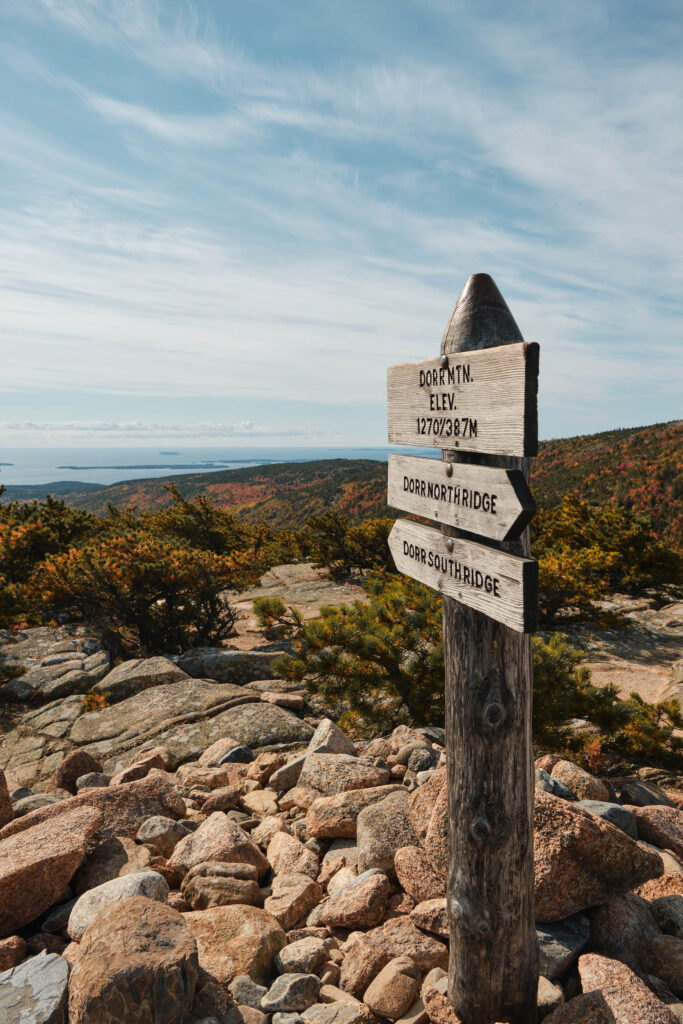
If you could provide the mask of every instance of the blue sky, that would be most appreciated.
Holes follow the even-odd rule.
[[[203,0],[0,0],[0,445],[279,444],[385,444],[385,378],[388,364],[435,356],[454,301],[470,272],[487,271],[495,277],[526,338],[541,343],[540,431],[543,438],[660,421],[681,416],[683,271],[683,16],[678,0],[505,3],[447,0]]]

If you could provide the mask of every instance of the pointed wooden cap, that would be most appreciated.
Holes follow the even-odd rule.
[[[441,352],[446,353],[482,349],[525,341],[505,301],[491,276],[482,272],[470,276],[458,299],[442,340]]]

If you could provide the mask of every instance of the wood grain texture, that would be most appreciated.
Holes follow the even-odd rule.
[[[501,469],[473,465],[444,463],[435,459],[401,455],[390,455],[388,462],[388,506],[478,535],[498,540],[509,540],[518,537],[528,524],[535,511],[536,506],[522,471]]]
[[[512,555],[471,540],[445,538],[440,530],[405,519],[398,519],[392,529],[388,542],[397,570],[480,612],[519,631],[533,631],[536,627],[538,568],[535,560]]]
[[[448,994],[463,1024],[487,1024],[503,1020],[525,1024],[536,1020],[538,961],[533,899],[533,805],[534,783],[531,725],[532,693],[532,658],[529,638],[448,597],[444,599],[444,638],[446,677],[446,722],[449,787],[449,860],[448,902],[451,934]],[[494,281],[486,274],[471,276],[458,300],[442,341],[442,351],[450,354],[520,343],[523,338]],[[479,460],[492,467],[521,470],[528,481],[529,459],[479,456]],[[529,555],[529,533],[527,528],[519,541],[501,545],[502,551]],[[474,456],[448,449],[443,455],[448,461],[470,463]],[[444,526],[444,533],[457,536],[457,530]]]
[[[538,345],[521,343],[482,351],[475,351],[449,360],[449,366],[442,366],[439,358],[389,367],[387,381],[388,415],[388,438],[390,443],[442,448],[446,446],[463,451],[524,457],[537,454],[537,413]]]

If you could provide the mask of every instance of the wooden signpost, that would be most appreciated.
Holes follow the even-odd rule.
[[[446,463],[433,459],[390,454],[388,477],[388,503],[391,507],[453,527],[497,540],[510,540],[518,538],[531,520],[536,508],[532,495],[521,471],[490,468],[486,466]]]
[[[388,372],[388,414],[390,443],[441,447],[443,461],[391,455],[389,470],[389,505],[442,524],[440,531],[409,520],[398,520],[388,541],[398,569],[443,593],[450,868],[447,893],[450,928],[449,995],[461,1024],[528,1023],[536,1019],[538,959],[533,907],[533,757],[531,731],[532,667],[529,633],[536,627],[537,566],[529,556],[528,523],[535,509],[527,486],[529,456],[536,454],[538,345],[527,345],[493,280],[486,273],[471,276],[458,300],[442,341],[441,358],[391,367]],[[491,539],[487,542],[472,540],[472,533]]]

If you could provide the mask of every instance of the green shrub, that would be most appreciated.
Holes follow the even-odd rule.
[[[231,558],[181,547],[145,533],[132,533],[93,542],[46,560],[30,581],[30,595],[36,614],[49,617],[54,609],[66,609],[111,633],[126,650],[147,655],[180,651],[190,646],[218,643],[230,634],[234,626],[235,612],[225,596],[225,590],[243,587],[256,581],[261,567],[252,558],[238,554]]]

